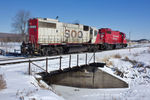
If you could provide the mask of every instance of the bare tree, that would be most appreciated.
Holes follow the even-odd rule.
[[[24,37],[26,35],[27,31],[27,26],[28,20],[30,17],[30,12],[29,11],[21,10],[19,11],[18,11],[13,19],[13,23],[12,24],[13,31],[14,31],[23,35]]]

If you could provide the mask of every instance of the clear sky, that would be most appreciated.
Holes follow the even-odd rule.
[[[23,10],[30,11],[32,17],[54,18],[56,18],[56,16],[59,16],[59,20],[63,22],[71,23],[77,21],[79,21],[81,25],[82,24],[93,26],[99,28],[110,28],[114,30],[118,30],[123,32],[127,34],[127,37],[129,37],[129,32],[131,32],[131,39],[139,39],[143,38],[150,39],[150,0],[1,0],[0,3],[0,32],[12,32],[11,23],[12,23],[12,19],[16,14],[19,10]]]

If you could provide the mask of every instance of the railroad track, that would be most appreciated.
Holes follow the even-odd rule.
[[[94,53],[92,52],[83,52],[79,53],[71,53],[58,55],[46,56],[41,56],[27,57],[22,57],[10,58],[0,59],[0,65],[6,65],[8,61],[8,64],[16,64],[20,62],[21,63],[25,63],[29,61],[31,59],[36,59],[40,61],[40,59],[44,59],[45,60],[47,58],[58,57],[72,54],[77,54],[90,53]],[[119,49],[114,49],[112,50],[100,50],[95,53],[106,51],[121,50]],[[130,49],[128,48],[120,48],[123,49]],[[136,48],[135,47],[132,47],[132,48]],[[137,48],[138,48],[140,47],[136,47]]]
[[[26,59],[23,57],[18,57],[16,58],[8,58],[0,59],[0,62],[4,61],[15,60],[22,59]]]
[[[7,65],[14,64],[25,63],[29,63],[31,60],[31,62],[42,61],[46,60],[46,58],[32,59],[26,58],[26,60],[24,59],[25,60],[16,61],[18,60],[7,62],[9,61],[5,62],[0,62],[0,65]],[[58,59],[61,57],[52,57],[48,58],[47,56],[47,60]]]

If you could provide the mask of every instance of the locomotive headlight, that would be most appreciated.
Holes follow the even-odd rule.
[[[105,37],[103,36],[105,35],[101,35],[101,38]]]

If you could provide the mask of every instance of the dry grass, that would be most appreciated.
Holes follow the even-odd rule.
[[[113,66],[113,65],[112,61],[108,60],[111,58],[109,57],[104,57],[102,60],[102,62],[106,63],[106,65],[107,67],[112,66]]]
[[[110,57],[104,57],[103,59],[102,57],[102,62],[107,63],[109,61]]]
[[[116,55],[108,56],[110,57],[107,56],[101,59],[102,62],[106,63],[106,65],[107,67],[112,66],[113,66],[113,62],[109,60],[112,58],[118,58],[119,59],[123,57],[119,54],[114,54]]]
[[[23,91],[17,90],[16,97],[20,98],[18,99],[21,100],[27,100],[25,98],[28,97],[29,99],[28,100],[37,100],[37,98],[31,96],[35,95],[33,94],[35,93],[39,90],[37,89],[33,89],[35,90],[28,91],[25,89],[21,90]]]
[[[130,59],[126,56],[124,59],[125,61],[129,61]]]
[[[106,64],[106,66],[113,66],[113,65],[112,61],[108,61]]]
[[[124,77],[124,73],[122,72],[118,69],[116,69],[114,74],[115,74],[123,78]]]
[[[127,61],[134,65],[137,64],[137,61],[129,59],[127,56],[123,59],[121,60],[126,61]]]
[[[121,58],[121,55],[120,54],[116,54],[111,57],[115,58]]]
[[[0,90],[7,88],[6,87],[6,82],[3,77],[3,75],[0,75]]]

